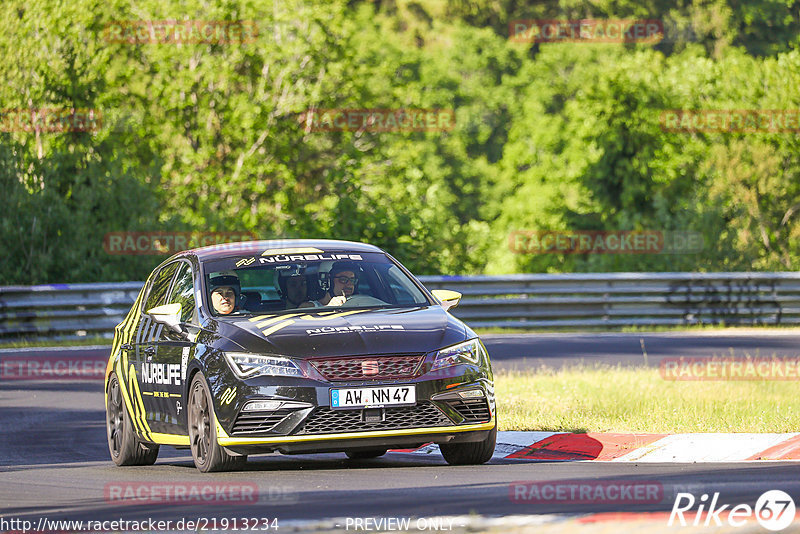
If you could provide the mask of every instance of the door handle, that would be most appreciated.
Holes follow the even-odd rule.
[[[144,348],[144,353],[147,355],[154,355],[156,352],[156,347],[151,345]]]
[[[128,351],[133,350],[133,345],[129,344],[130,343],[125,343],[120,346],[120,349]]]

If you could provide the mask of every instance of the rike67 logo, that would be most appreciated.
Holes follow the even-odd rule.
[[[719,493],[715,492],[709,501],[709,494],[702,494],[698,501],[691,493],[678,493],[668,520],[668,526],[674,526],[676,519],[679,526],[722,526],[725,519],[730,526],[737,527],[752,525],[753,516],[760,526],[771,531],[780,531],[788,527],[793,521],[796,513],[794,500],[786,492],[779,490],[770,490],[762,494],[756,502],[755,507],[745,504],[739,504],[731,508],[729,504],[718,506]],[[698,504],[696,511],[691,510]]]

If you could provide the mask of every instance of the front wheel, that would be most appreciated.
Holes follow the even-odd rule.
[[[124,404],[120,384],[116,374],[111,374],[108,382],[106,412],[107,437],[110,455],[117,466],[150,465],[155,464],[159,451],[159,446],[147,444],[139,440],[134,431],[130,416]]]
[[[188,422],[189,430],[190,446],[195,465],[201,472],[214,472],[231,470],[241,466],[246,462],[247,456],[233,456],[218,444],[212,399],[206,381],[199,372],[194,377],[191,384],[188,402],[189,406]]]
[[[497,422],[486,439],[479,442],[475,442],[444,444],[439,445],[441,453],[449,465],[477,465],[485,463],[491,459],[495,449],[497,433]]]

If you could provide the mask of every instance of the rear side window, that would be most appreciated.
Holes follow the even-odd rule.
[[[153,279],[152,286],[145,305],[144,310],[146,312],[155,307],[165,304],[167,291],[174,274],[178,267],[178,263],[173,263],[164,267],[157,273]]]
[[[193,279],[191,266],[185,262],[181,262],[178,271],[177,277],[169,298],[166,303],[170,304],[177,303],[181,304],[181,322],[194,322],[195,299],[194,294]]]
[[[280,296],[276,290],[277,285],[275,281],[275,270],[252,269],[250,270],[241,270],[236,273],[240,280],[241,288],[241,292],[257,292],[262,300],[280,299]]]

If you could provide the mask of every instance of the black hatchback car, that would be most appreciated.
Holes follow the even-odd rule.
[[[203,472],[231,469],[243,463],[249,454],[344,452],[351,458],[375,458],[394,448],[412,448],[435,442],[449,464],[477,464],[489,461],[494,451],[497,429],[491,364],[485,347],[473,331],[447,311],[462,297],[458,292],[439,290],[430,292],[401,264],[377,247],[353,242],[321,240],[239,242],[185,251],[166,260],[152,272],[124,321],[117,326],[105,381],[108,445],[116,465],[149,465],[156,461],[160,444],[191,449],[196,467]]]

